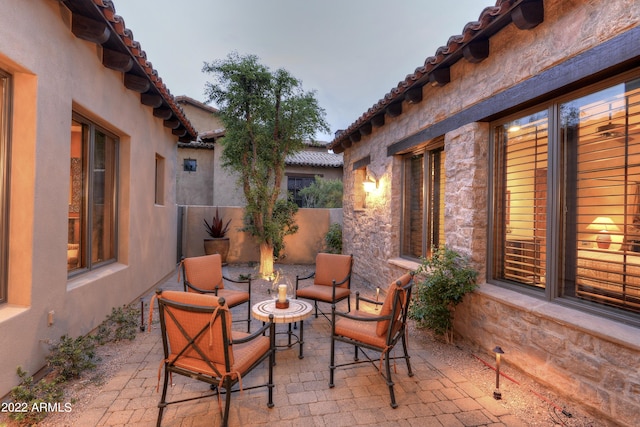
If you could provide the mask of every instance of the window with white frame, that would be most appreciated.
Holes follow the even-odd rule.
[[[9,106],[11,85],[10,75],[7,74],[0,70],[0,303],[7,302],[7,288],[8,240],[9,187],[9,122],[10,124],[9,115],[10,110]]]
[[[444,217],[445,153],[443,147],[444,140],[441,138],[420,150],[404,155],[403,160],[403,203],[401,253],[403,257],[414,259],[428,256],[445,242],[444,231]]]
[[[112,262],[116,259],[117,251],[116,237],[117,233],[117,175],[118,141],[116,137],[85,118],[74,114],[71,129],[69,206],[68,229],[67,266],[70,273],[80,271],[90,270],[106,263]]]
[[[600,311],[604,309],[613,315],[637,317],[640,312],[640,71],[623,78],[564,97],[541,107],[536,111],[494,126],[493,151],[493,213],[492,217],[493,243],[492,279],[544,293],[548,299],[561,298],[568,302]]]

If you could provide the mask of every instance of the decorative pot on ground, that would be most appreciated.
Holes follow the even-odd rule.
[[[231,221],[230,219],[225,223],[219,214],[218,208],[216,206],[216,211],[210,224],[205,218],[204,223],[207,233],[210,237],[204,239],[204,250],[206,255],[219,253],[221,256],[223,266],[227,264],[227,258],[230,246],[230,241],[226,234]]]

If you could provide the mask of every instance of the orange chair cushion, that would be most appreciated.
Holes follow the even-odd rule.
[[[183,260],[185,279],[196,287],[205,290],[214,290],[216,286],[220,289],[224,288],[221,256],[217,254],[186,258]]]
[[[320,301],[330,303],[334,302],[333,299],[333,290],[332,286],[320,285],[313,285],[298,289],[296,293],[296,297]],[[351,294],[349,289],[337,286],[335,290],[336,297],[336,301],[346,298]]]
[[[333,286],[333,279],[338,283],[343,281],[350,274],[352,261],[352,257],[349,255],[322,253],[318,253],[316,258],[315,275],[314,284],[316,285]],[[343,284],[340,287],[348,288],[349,284],[348,280]]]
[[[377,325],[381,322],[369,321],[360,321],[347,318],[341,318],[335,322],[335,334],[342,336],[383,349],[386,347],[386,336],[380,336],[376,331]],[[355,310],[349,314],[360,317],[377,317],[377,314],[376,314]]]
[[[398,289],[400,289],[408,284],[412,277],[411,274],[408,273],[391,283],[388,289],[387,294],[384,301],[379,314],[381,316],[386,316],[391,315],[393,308],[393,303],[395,298],[395,294]],[[389,327],[390,320],[384,320],[377,322],[376,333],[380,336],[385,336],[388,331]],[[396,285],[400,281],[400,286]]]

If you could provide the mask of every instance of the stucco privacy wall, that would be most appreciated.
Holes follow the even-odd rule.
[[[70,29],[71,16],[58,1],[40,1],[13,1],[3,6],[0,15],[0,67],[12,75],[13,82],[11,136],[11,186],[9,248],[9,303],[0,305],[0,396],[5,395],[18,381],[15,368],[20,365],[32,374],[44,365],[49,341],[55,341],[65,334],[75,337],[86,333],[103,321],[113,308],[133,301],[175,270],[176,247],[175,162],[177,140],[149,108],[140,103],[140,94],[124,89],[122,73],[106,69],[101,62],[101,54],[97,45],[75,38]],[[68,280],[66,260],[68,220],[70,131],[73,110],[119,136],[118,262]],[[165,158],[163,205],[154,205],[155,155]],[[55,312],[53,326],[46,326],[49,311]]]
[[[341,209],[314,209],[300,208],[296,214],[295,221],[299,228],[296,233],[285,237],[284,257],[277,262],[288,264],[313,264],[317,253],[323,251],[325,247],[324,238],[331,223],[341,223]],[[260,262],[259,245],[254,238],[247,233],[240,231],[243,226],[244,209],[239,207],[223,207],[218,207],[219,214],[226,221],[231,220],[227,236],[230,240],[229,263],[241,263]],[[205,218],[210,222],[217,208],[210,206],[185,206],[183,221],[183,234],[182,251],[185,257],[204,255],[203,239],[207,237],[203,221]]]
[[[480,272],[481,287],[456,310],[456,334],[489,358],[495,345],[499,345],[507,352],[504,359],[511,369],[519,369],[554,388],[569,399],[579,399],[604,418],[628,425],[640,425],[640,375],[638,368],[640,349],[640,333],[636,328],[485,283],[487,255],[488,157],[489,127],[488,123],[469,123],[444,134],[446,156],[445,225],[447,246],[469,255]],[[399,156],[387,156],[387,147],[513,86],[638,25],[640,21],[640,7],[636,1],[582,1],[551,0],[544,2],[544,22],[531,30],[519,30],[512,23],[490,38],[490,56],[476,65],[462,60],[451,67],[451,82],[443,87],[423,86],[423,101],[417,104],[402,103],[403,113],[395,118],[385,115],[385,124],[346,149],[344,155],[344,253],[354,253],[354,274],[374,286],[384,286],[405,271],[418,265],[399,258],[402,170]],[[381,179],[376,195],[367,199],[366,209],[359,207],[362,191],[353,164],[369,156],[367,169]],[[513,105],[528,100],[513,99]]]

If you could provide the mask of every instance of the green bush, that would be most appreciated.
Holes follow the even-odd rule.
[[[462,256],[455,251],[443,247],[435,251],[431,258],[423,259],[420,267],[417,271],[417,276],[425,278],[416,282],[411,305],[409,311],[409,317],[415,320],[418,326],[433,330],[438,335],[444,336],[447,342],[453,343],[453,322],[455,306],[462,302],[464,295],[474,290],[477,286],[476,282],[477,272],[471,267],[468,259]]]
[[[338,179],[326,179],[316,176],[314,181],[311,185],[300,190],[299,193],[303,198],[304,202],[304,207],[311,208],[342,208],[343,188],[342,180]]]
[[[337,223],[332,223],[329,227],[328,232],[326,233],[324,238],[325,242],[326,252],[336,254],[342,254],[342,228],[341,224]]]
[[[86,370],[95,368],[96,355],[95,350],[95,342],[92,336],[81,336],[75,339],[71,338],[66,335],[62,335],[58,343],[51,346],[51,353],[46,357],[49,366],[53,367],[62,380],[66,380],[79,377],[82,372]]]
[[[14,410],[9,412],[9,417],[22,425],[33,425],[43,420],[47,415],[47,411],[32,410],[35,404],[39,407],[40,403],[52,403],[61,402],[63,398],[63,390],[61,382],[57,379],[49,380],[45,378],[39,381],[35,382],[32,376],[28,376],[28,373],[19,366],[17,368],[17,374],[20,379],[20,384],[11,389],[10,394],[13,404],[18,405]]]
[[[121,307],[114,307],[111,314],[107,318],[98,328],[95,336],[96,342],[100,345],[113,341],[130,340],[134,340],[140,326],[140,309],[133,305],[125,305]]]

